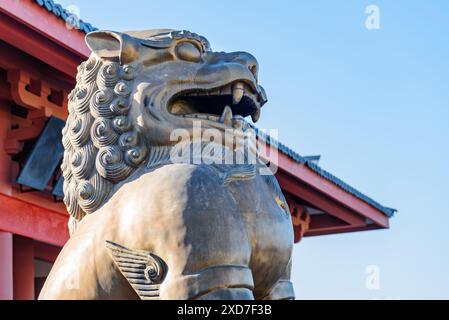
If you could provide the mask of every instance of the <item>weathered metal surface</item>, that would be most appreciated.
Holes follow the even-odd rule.
[[[104,31],[90,33],[85,40],[94,53],[79,68],[76,87],[69,96],[69,113],[62,139],[65,150],[62,168],[64,179],[64,201],[71,216],[69,224],[72,236],[63,249],[41,292],[40,299],[132,299],[147,298],[172,299],[292,299],[294,295],[290,280],[291,256],[293,245],[293,228],[288,205],[274,176],[263,171],[265,164],[261,162],[250,163],[248,153],[243,159],[245,163],[218,164],[211,162],[173,162],[173,152],[181,144],[171,136],[182,129],[194,151],[208,141],[195,139],[196,125],[201,123],[200,136],[210,129],[221,134],[230,133],[234,139],[230,148],[221,140],[214,141],[214,146],[222,146],[233,155],[238,155],[238,143],[249,143],[244,136],[250,128],[242,118],[249,116],[256,122],[267,99],[264,91],[257,81],[258,65],[256,59],[246,52],[214,52],[205,38],[187,31],[151,30],[123,33]]]

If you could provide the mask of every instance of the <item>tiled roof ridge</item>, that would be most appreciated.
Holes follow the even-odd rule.
[[[89,23],[86,22],[81,19],[75,14],[71,12],[66,9],[61,5],[56,3],[52,0],[32,0],[40,6],[46,9],[46,10],[62,20],[66,23],[72,28],[83,32],[87,34],[88,32],[99,30],[94,27]]]

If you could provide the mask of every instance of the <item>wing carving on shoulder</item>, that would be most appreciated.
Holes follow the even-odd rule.
[[[111,241],[106,241],[106,245],[109,250],[114,261],[120,271],[128,281],[132,287],[142,300],[155,300],[159,299],[159,291],[160,285],[163,281],[167,272],[167,266],[161,258],[149,252],[141,250],[130,249]]]

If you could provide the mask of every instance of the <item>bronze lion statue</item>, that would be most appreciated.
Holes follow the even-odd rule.
[[[293,231],[288,205],[273,174],[260,173],[268,166],[260,160],[250,163],[246,154],[243,163],[192,162],[189,154],[190,161],[173,162],[173,157],[196,141],[194,134],[221,133],[234,139],[230,147],[218,138],[213,145],[226,146],[234,160],[237,141],[249,146],[245,133],[253,127],[243,119],[250,115],[254,123],[259,119],[261,107],[267,100],[264,90],[257,82],[258,64],[253,55],[243,52],[214,52],[205,38],[192,32],[163,29],[134,32],[95,31],[86,36],[86,43],[92,51],[90,58],[79,66],[76,86],[69,96],[69,115],[63,132],[64,158],[61,166],[64,178],[64,202],[70,214],[69,227],[71,236],[58,257],[40,294],[40,299],[294,299],[290,277]],[[201,136],[198,147],[209,145]],[[180,143],[180,137],[187,138],[190,144]]]

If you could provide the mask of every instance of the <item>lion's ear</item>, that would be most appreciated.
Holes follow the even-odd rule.
[[[126,34],[112,31],[95,31],[87,34],[85,39],[88,47],[99,57],[107,59],[119,60],[121,64],[129,64],[138,58],[138,42],[132,37]]]

